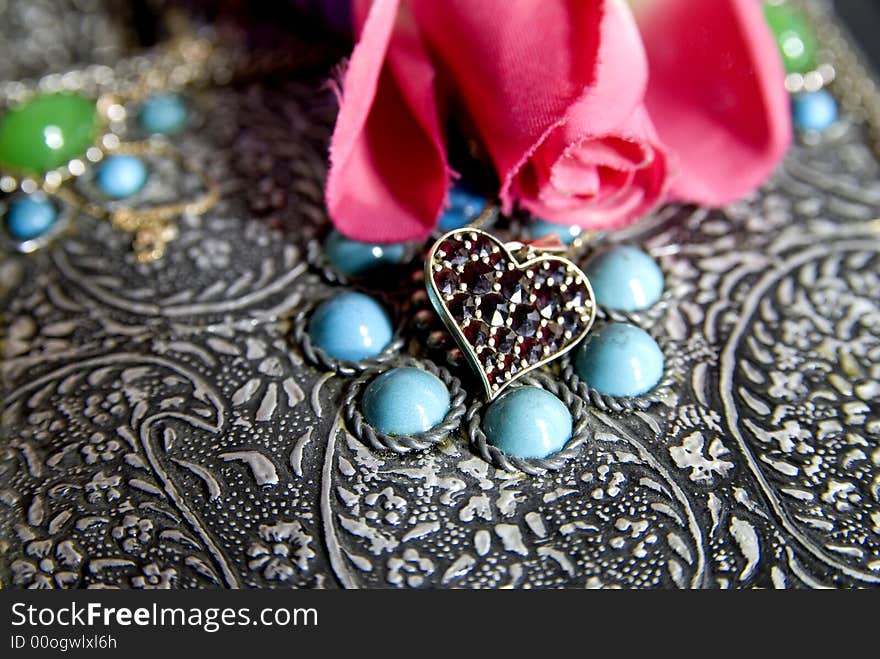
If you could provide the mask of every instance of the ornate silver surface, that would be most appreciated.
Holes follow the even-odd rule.
[[[0,578],[4,586],[121,588],[262,587],[865,587],[880,581],[880,231],[880,171],[859,126],[850,124],[820,145],[794,147],[778,173],[759,193],[724,210],[670,207],[614,239],[647,244],[679,284],[654,329],[666,337],[674,383],[667,398],[644,411],[612,413],[581,406],[592,435],[561,470],[533,476],[496,469],[474,451],[463,428],[435,449],[402,455],[374,450],[348,433],[341,404],[352,378],[320,370],[304,360],[288,322],[298,310],[334,288],[306,265],[306,243],[327,226],[320,198],[333,98],[313,80],[220,89],[195,98],[202,123],[181,139],[181,149],[223,183],[223,201],[205,217],[187,220],[162,261],[137,265],[124,235],[85,215],[74,218],[76,230],[35,255],[5,254],[0,267],[4,320],[0,454]],[[389,300],[405,300],[412,287],[401,277],[398,290],[381,290]],[[482,396],[479,387],[464,379],[470,404]],[[160,183],[175,192],[173,177]]]
[[[0,82],[35,76],[76,65],[89,64],[112,64],[125,50],[131,38],[130,32],[134,3],[117,0],[0,0],[0,40],[3,55],[0,59]]]

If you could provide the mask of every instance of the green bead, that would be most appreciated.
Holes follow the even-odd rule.
[[[95,102],[76,94],[53,93],[36,96],[0,118],[0,169],[36,175],[41,175],[66,163],[70,160],[83,154],[94,143],[97,130],[97,112]]]
[[[778,44],[786,71],[790,73],[805,73],[816,69],[816,39],[813,31],[807,19],[801,11],[787,4],[780,4],[765,2],[764,6],[765,16]]]

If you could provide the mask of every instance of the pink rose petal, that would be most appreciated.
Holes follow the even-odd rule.
[[[434,68],[424,48],[418,26],[404,6],[399,12],[399,0],[375,0],[365,19],[366,2],[355,2],[355,21],[362,29],[359,42],[352,54],[343,82],[343,97],[330,148],[330,166],[326,189],[327,207],[336,227],[351,238],[367,241],[388,242],[425,238],[432,231],[445,202],[448,180],[445,142],[442,136]]]
[[[650,64],[650,81],[646,97],[646,105],[662,141],[677,155],[679,174],[670,191],[676,198],[705,204],[718,205],[735,200],[758,186],[770,175],[785,153],[791,138],[789,99],[784,87],[784,73],[776,45],[765,21],[760,2],[756,0],[656,0],[641,5],[637,16]]]

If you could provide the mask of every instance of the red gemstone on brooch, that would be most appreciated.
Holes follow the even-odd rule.
[[[595,298],[587,278],[576,265],[563,258],[527,250],[522,263],[505,245],[489,234],[476,230],[458,230],[443,236],[432,248],[426,264],[426,280],[432,302],[483,381],[488,396],[491,400],[519,376],[563,354],[577,344],[589,330],[595,316]]]

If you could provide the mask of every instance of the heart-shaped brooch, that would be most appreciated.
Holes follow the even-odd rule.
[[[518,378],[564,354],[582,340],[594,321],[596,309],[595,298],[587,277],[575,264],[565,258],[544,253],[537,247],[518,243],[504,244],[488,233],[474,229],[459,229],[443,235],[431,248],[426,261],[426,285],[432,303],[483,382],[489,400],[493,399]]]

